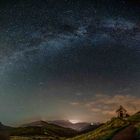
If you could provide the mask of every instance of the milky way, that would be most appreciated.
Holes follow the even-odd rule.
[[[109,1],[105,2],[104,0],[99,1],[65,0],[58,2],[54,0],[32,1],[26,2],[22,1],[5,2],[1,2],[0,17],[0,103],[0,112],[1,110],[0,120],[9,124],[13,124],[35,119],[42,119],[46,120],[53,119],[73,119],[85,121],[103,121],[115,114],[112,113],[119,104],[123,104],[129,108],[131,112],[139,110],[138,105],[140,88],[140,28],[139,3],[134,1],[128,1],[122,0],[113,2]],[[113,99],[114,104],[107,101],[107,99]],[[132,105],[128,106],[129,101],[132,101]],[[100,101],[105,99],[106,103]],[[98,117],[104,115],[104,118]],[[123,102],[119,102],[120,98]],[[111,104],[113,107],[109,108]]]

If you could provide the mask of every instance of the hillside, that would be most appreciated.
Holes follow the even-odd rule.
[[[111,140],[112,138],[116,139],[117,137],[121,137],[119,136],[113,137],[117,134],[122,134],[124,132],[130,131],[130,132],[135,130],[135,132],[133,132],[133,133],[137,139],[138,140],[140,139],[140,112],[137,113],[131,116],[126,119],[116,118],[114,118],[110,121],[109,121],[95,130],[87,133],[85,134],[80,135],[70,139],[66,139],[69,140],[93,140],[91,139],[98,140]],[[125,136],[129,134],[127,134],[122,135]],[[120,140],[120,138],[118,139]],[[123,140],[125,140],[124,138]],[[134,129],[131,129],[132,128]],[[119,132],[121,133],[118,133]]]
[[[140,112],[138,112],[128,118],[128,121],[132,123],[139,123],[140,121]]]
[[[89,140],[95,138],[93,139],[100,140],[107,140],[113,136],[116,132],[122,129],[128,125],[129,123],[126,121],[119,118],[114,118],[110,121],[109,121],[100,127],[95,130],[90,132],[86,134],[81,135],[71,139],[69,140]]]
[[[16,128],[15,128],[9,133],[13,136],[30,136],[39,135],[60,137],[71,137],[76,135],[77,133],[76,131],[68,128],[66,128],[52,124],[50,124],[44,121],[35,121],[37,122],[28,123],[30,124],[25,124],[20,127]]]
[[[114,118],[110,121],[109,121],[100,127],[95,130],[79,136],[77,136],[71,139],[66,139],[69,140],[90,140],[94,138],[96,140],[109,140],[115,133],[129,125],[129,122],[125,120],[118,118]]]
[[[137,113],[129,117],[128,120],[129,121],[133,124],[135,124],[136,130],[136,140],[140,140],[140,112],[137,112]]]
[[[0,125],[0,140],[21,140],[23,139],[28,140],[32,139],[31,140],[35,138],[36,139],[42,139],[53,140],[57,140],[72,137],[77,135],[78,133],[78,132],[69,128],[66,128],[52,124],[50,124],[44,121],[38,121],[34,122],[22,125],[22,126],[14,128],[5,126],[1,124]]]
[[[4,140],[5,137],[9,140],[8,137],[9,135],[11,138],[11,140],[21,140],[23,139],[28,140],[36,138],[36,139],[40,139],[55,140],[64,139],[68,138],[73,137],[82,133],[84,133],[88,132],[97,128],[97,126],[90,125],[90,123],[82,123],[72,124],[71,122],[61,121],[56,121],[54,122],[59,123],[58,125],[50,123],[43,121],[37,121],[33,122],[21,125],[20,127],[14,128],[9,129],[9,127],[5,127],[3,126],[5,125],[0,125],[4,127],[1,128],[5,128],[5,130],[3,131],[1,130],[2,134],[1,132],[0,138],[2,138]],[[80,132],[72,129],[70,128],[65,128],[70,126],[70,123],[72,127],[74,127],[79,130],[80,128],[81,130]],[[60,126],[58,126],[62,124],[65,125],[65,127]],[[66,125],[68,124],[69,124],[68,126]]]
[[[47,122],[40,120],[41,121],[36,121],[29,123],[21,125],[21,127],[35,127],[33,126],[40,127],[47,126],[49,124]]]

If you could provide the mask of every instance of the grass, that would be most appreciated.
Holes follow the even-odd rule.
[[[25,136],[26,137],[20,136],[13,136],[9,139],[12,140],[65,140],[65,138],[56,137],[52,137],[40,136],[27,136],[29,137]]]
[[[65,128],[55,125],[49,124],[43,127],[22,127],[14,128],[9,131],[11,136],[37,136],[35,135],[39,136],[37,135],[41,136],[39,135],[50,136],[54,136],[67,137],[71,137],[76,135],[77,133],[77,131],[67,128]]]
[[[128,120],[130,123],[135,125],[136,129],[136,140],[140,140],[140,114],[138,113],[136,114],[135,114],[129,117]]]
[[[26,136],[39,135],[43,135],[44,133],[42,129],[43,128],[37,127],[26,127],[28,128],[24,127],[26,128],[22,127],[18,127],[20,128],[15,128],[10,131],[10,135],[15,136]]]
[[[11,137],[10,140],[34,140],[32,138],[28,137],[15,136],[13,137]]]
[[[134,115],[129,117],[128,120],[128,121],[132,123],[136,123],[140,122],[140,114],[136,114]]]
[[[135,125],[136,127],[136,140],[140,140],[140,123],[139,123]]]
[[[43,127],[32,127],[34,126],[26,127],[20,127],[11,129],[10,132],[9,131],[11,137],[10,140],[47,140],[45,139],[50,140],[63,140],[67,138],[72,137],[77,135],[77,131],[67,128],[64,128],[56,125],[50,124],[47,125]]]

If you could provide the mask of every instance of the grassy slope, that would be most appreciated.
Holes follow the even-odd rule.
[[[136,139],[139,140],[140,140],[140,123],[138,123],[137,125],[136,123],[136,128],[137,130],[136,135]]]
[[[92,139],[97,140],[110,140],[115,133],[120,130],[129,125],[129,122],[128,121],[117,118],[115,118],[113,119],[102,126],[94,131],[90,132],[86,134],[82,135],[69,139],[66,140],[94,140]]]
[[[128,122],[129,121],[133,123],[139,123],[140,121],[140,114],[135,114],[131,116],[128,118]]]
[[[111,140],[112,136],[119,131],[130,124],[134,124],[136,126],[137,130],[136,134],[137,138],[137,140],[140,140],[140,114],[135,114],[133,115],[126,119],[128,120],[124,120],[117,118],[115,118],[110,121],[106,123],[102,126],[94,131],[92,131],[86,134],[80,135],[70,139],[66,139],[69,140],[94,140],[92,139],[97,140]]]
[[[14,136],[16,137],[11,137],[11,139],[9,140],[65,140],[62,138],[60,138],[48,137],[43,136],[45,137],[41,136],[32,137],[34,136],[30,137],[26,137],[18,136]]]
[[[136,134],[136,139],[139,140],[140,140],[140,114],[136,114],[128,118],[128,122],[129,121],[132,123],[134,123],[137,131]]]

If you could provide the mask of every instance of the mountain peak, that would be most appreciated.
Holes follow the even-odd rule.
[[[22,127],[37,126],[40,127],[42,126],[46,126],[48,123],[46,121],[40,120],[38,121],[36,121],[22,125]]]

